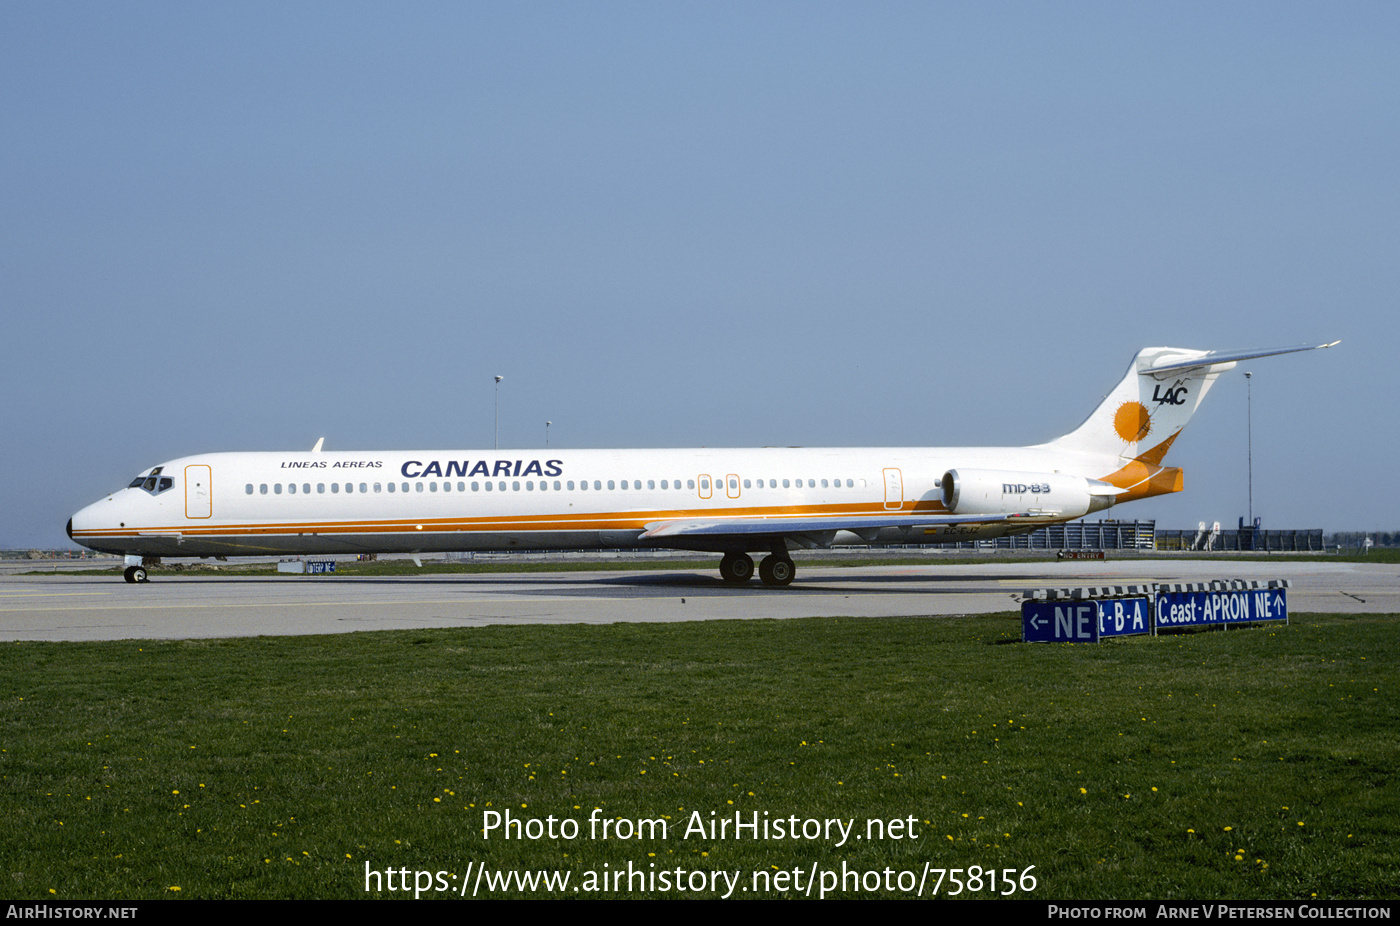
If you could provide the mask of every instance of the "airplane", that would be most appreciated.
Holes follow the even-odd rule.
[[[756,571],[751,553],[766,554],[756,568],[763,585],[787,587],[797,574],[789,549],[828,547],[835,543],[950,543],[1027,532],[1127,502],[1183,490],[1183,471],[1163,464],[1164,457],[1216,378],[1242,360],[1334,346],[1330,344],[1234,351],[1146,348],[1136,353],[1124,377],[1078,428],[1048,443],[1025,447],[820,449],[800,448],[507,451],[323,452],[323,438],[308,452],[215,453],[174,459],[142,473],[126,487],[75,513],[66,526],[71,539],[89,549],[126,556],[125,581],[140,584],[161,557],[451,552],[481,550],[668,548],[721,554],[720,575],[729,584],[747,583]]]

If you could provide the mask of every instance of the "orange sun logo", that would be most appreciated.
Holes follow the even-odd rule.
[[[1129,401],[1121,405],[1117,410],[1114,417],[1114,427],[1117,434],[1125,441],[1135,443],[1143,439],[1151,432],[1151,421],[1148,409],[1140,403],[1135,401]]]

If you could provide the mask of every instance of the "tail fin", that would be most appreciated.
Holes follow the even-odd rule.
[[[1269,349],[1215,352],[1160,347],[1142,349],[1135,357],[1122,380],[1078,429],[1041,447],[1100,458],[1102,467],[1118,470],[1101,478],[1129,491],[1117,501],[1181,490],[1181,470],[1160,467],[1163,457],[1219,375],[1233,368],[1237,361],[1336,345],[1335,341],[1328,344]]]

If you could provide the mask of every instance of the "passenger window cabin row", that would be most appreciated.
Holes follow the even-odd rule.
[[[509,482],[502,480],[479,482],[428,481],[375,483],[315,483],[314,494],[382,494],[435,492],[458,492],[555,491],[635,491],[642,491],[643,480],[564,480],[514,480]],[[753,480],[730,476],[724,479],[702,476],[696,479],[659,480],[659,489],[664,491],[685,490],[697,491],[705,498],[713,491],[727,491],[732,496],[738,493],[741,480],[743,489],[812,488],[855,488],[855,479],[783,479]],[[252,484],[245,484],[245,495],[313,494],[312,483],[296,483]],[[645,480],[646,490],[658,490],[657,480]]]

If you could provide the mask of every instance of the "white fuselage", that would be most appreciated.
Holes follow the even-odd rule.
[[[662,546],[703,550],[765,550],[771,541],[763,537],[675,537],[660,542],[641,537],[648,525],[692,519],[782,519],[789,529],[794,519],[880,516],[888,520],[946,512],[939,479],[953,466],[1036,472],[1073,472],[1096,479],[1073,454],[1034,448],[741,449],[220,453],[180,458],[156,468],[169,486],[144,488],[137,482],[74,514],[69,530],[76,541],[95,550],[143,556],[206,556]],[[1005,523],[928,525],[911,531],[892,524],[847,540],[940,542],[998,536],[1009,531]]]

